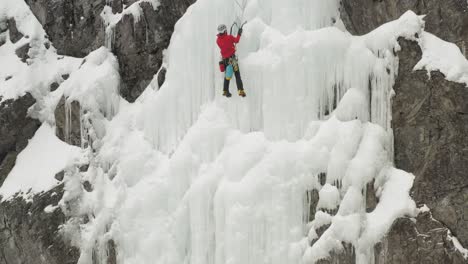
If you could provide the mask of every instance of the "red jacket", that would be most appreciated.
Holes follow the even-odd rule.
[[[218,34],[217,37],[217,43],[221,51],[221,56],[222,54],[223,59],[231,57],[235,52],[236,51],[235,47],[235,43],[239,43],[241,35],[238,35],[235,37],[231,35],[227,34]]]

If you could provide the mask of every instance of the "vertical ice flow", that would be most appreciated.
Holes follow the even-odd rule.
[[[343,29],[338,10],[338,1],[324,0],[236,0],[200,0],[191,6],[177,24],[166,55],[168,69],[164,85],[157,91],[148,88],[134,104],[120,103],[118,114],[109,122],[104,124],[106,134],[100,141],[91,167],[83,176],[96,186],[92,192],[81,194],[81,208],[91,220],[80,226],[82,234],[78,242],[83,251],[79,263],[92,263],[94,256],[104,256],[111,238],[118,248],[117,259],[119,263],[259,264],[312,263],[344,250],[342,243],[353,246],[358,263],[371,263],[373,246],[382,236],[396,217],[414,214],[415,205],[408,194],[414,176],[393,168],[389,104],[398,63],[395,53],[399,36],[410,38],[423,30],[422,19],[411,12],[365,36],[352,36]],[[223,75],[216,70],[220,54],[215,44],[217,24],[228,24],[242,18],[248,21],[238,48],[241,72],[248,96],[244,99],[236,96],[228,100],[220,96]],[[374,181],[380,202],[373,212],[366,213],[366,185]],[[319,237],[318,228],[328,225],[328,229]],[[233,81],[231,91],[236,89]],[[396,197],[398,202],[389,202]]]

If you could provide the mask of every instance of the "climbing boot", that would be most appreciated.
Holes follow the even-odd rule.
[[[224,96],[228,98],[229,98],[233,95],[228,91],[223,91],[223,96]]]
[[[239,90],[238,91],[239,96],[244,97],[246,97],[246,94],[243,89]]]

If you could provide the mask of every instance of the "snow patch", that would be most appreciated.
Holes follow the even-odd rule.
[[[439,71],[445,75],[447,80],[468,85],[468,62],[458,47],[454,44],[443,40],[427,32],[424,32],[421,37],[419,43],[423,52],[421,60],[415,65],[414,70],[419,70],[423,69],[427,70],[430,77],[430,71]]]
[[[9,19],[13,18],[19,31],[25,36],[16,43],[12,43],[9,38],[9,34],[6,34],[6,42],[0,48],[0,55],[2,63],[0,65],[0,94],[1,100],[16,99],[28,92],[32,94],[34,98],[40,101],[49,93],[51,83],[61,81],[61,75],[69,73],[77,68],[81,60],[76,58],[60,56],[57,56],[56,51],[47,38],[46,34],[41,25],[28,6],[23,0],[18,1],[14,0],[3,0],[0,6],[0,22],[4,22]],[[29,45],[28,59],[23,63],[14,51],[26,45]]]
[[[45,213],[52,213],[56,210],[59,209],[59,206],[57,206],[49,205],[45,207],[44,210]]]
[[[72,165],[78,164],[83,161],[83,157],[80,148],[69,145],[58,139],[55,135],[54,128],[49,125],[44,123],[38,130],[27,146],[18,156],[14,167],[0,188],[0,195],[5,199],[9,199],[18,193],[26,199],[38,193],[47,191],[58,185],[58,182],[54,176],[58,173]]]
[[[462,254],[465,259],[468,259],[468,249],[464,248],[456,237],[449,233],[448,235],[449,241],[450,239],[453,243],[456,249]]]
[[[319,201],[317,205],[318,210],[319,209],[324,209],[333,210],[337,208],[340,203],[340,194],[338,188],[329,184],[325,184],[322,188],[319,193]]]
[[[117,112],[120,99],[119,94],[119,86],[120,82],[119,67],[117,60],[113,54],[106,47],[101,47],[88,55],[84,60],[82,64],[60,87],[69,102],[76,101],[80,103],[81,108],[92,111],[97,112],[101,111],[106,117],[111,118]]]

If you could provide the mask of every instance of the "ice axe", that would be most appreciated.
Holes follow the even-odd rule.
[[[248,22],[246,21],[242,23],[240,27],[239,26],[237,23],[238,22],[233,22],[233,24],[231,26],[230,31],[230,35],[232,35],[233,29],[234,25],[235,26],[239,29],[240,29],[244,28],[242,27]]]
[[[241,5],[238,0],[234,0],[235,3],[240,10],[241,12],[241,16],[236,16],[236,22],[242,23],[240,22],[243,20],[246,6],[247,6],[247,0],[243,0]]]

